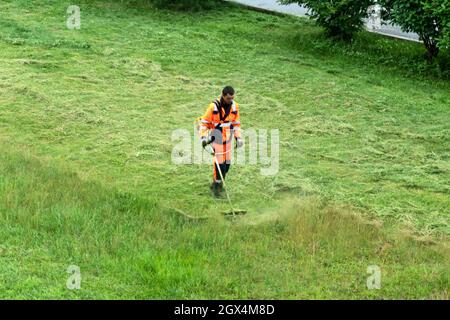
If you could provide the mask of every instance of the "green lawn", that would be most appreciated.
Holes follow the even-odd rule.
[[[420,64],[422,46],[362,32],[353,45],[331,45],[307,19],[269,15],[231,6],[203,13],[177,13],[157,11],[145,5],[108,1],[77,1],[81,9],[81,30],[66,29],[66,10],[70,2],[37,1],[1,1],[0,13],[0,298],[440,298],[448,299],[450,288],[450,145],[450,83]],[[208,189],[212,171],[209,165],[176,165],[171,162],[173,129],[192,129],[192,123],[227,83],[236,87],[244,129],[280,129],[280,170],[276,176],[261,176],[259,165],[233,166],[228,179],[229,190],[236,207],[249,210],[248,216],[229,221],[217,212],[228,209],[226,201],[213,199]],[[366,289],[367,266],[378,265],[383,273],[381,290]],[[67,290],[68,265],[81,267],[82,290]],[[176,213],[175,208],[196,216],[210,216],[211,220],[191,221]]]

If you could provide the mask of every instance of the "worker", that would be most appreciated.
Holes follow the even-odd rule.
[[[241,135],[241,128],[238,102],[234,101],[235,95],[235,90],[230,86],[226,86],[222,91],[222,95],[209,104],[205,114],[201,117],[199,130],[203,149],[211,142],[224,180],[231,166],[231,150],[233,137],[236,141],[236,147],[243,147],[243,142]],[[216,162],[213,160],[213,180],[211,188],[215,196],[221,196],[223,189],[223,182],[219,172]]]

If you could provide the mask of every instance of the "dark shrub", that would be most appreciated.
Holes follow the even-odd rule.
[[[221,1],[219,0],[151,0],[152,3],[158,8],[164,9],[185,10],[195,11],[205,9],[211,9]]]

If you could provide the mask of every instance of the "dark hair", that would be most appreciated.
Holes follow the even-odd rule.
[[[235,92],[234,88],[230,86],[226,86],[222,91],[222,93],[224,96],[229,95],[233,96],[235,93]]]

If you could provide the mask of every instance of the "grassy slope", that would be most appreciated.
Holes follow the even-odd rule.
[[[69,3],[34,5],[3,1],[0,22],[0,113],[2,145],[1,212],[2,216],[0,258],[1,295],[5,297],[126,297],[131,298],[198,297],[319,297],[448,297],[448,251],[441,246],[417,243],[391,230],[363,223],[351,211],[331,203],[343,203],[383,219],[386,226],[410,225],[417,233],[449,233],[449,83],[405,77],[392,65],[376,67],[365,61],[375,53],[360,53],[357,46],[351,58],[317,47],[318,30],[302,19],[270,16],[240,9],[191,15],[168,13],[104,2],[82,5],[82,30],[66,30],[63,14]],[[208,166],[174,166],[170,161],[172,146],[171,133],[174,128],[191,129],[192,121],[226,82],[237,86],[245,128],[280,128],[282,148],[280,173],[275,177],[263,177],[256,166],[234,167],[228,183],[238,207],[250,209],[250,217],[232,225],[218,218],[201,224],[186,223],[163,207],[174,206],[195,214],[210,214],[227,207],[223,202],[211,200],[206,184],[210,177]],[[420,47],[364,34],[393,56],[406,47],[405,56],[418,54]],[[365,290],[366,267],[375,262],[386,272],[381,292]],[[72,263],[80,265],[83,275],[83,290],[71,293],[65,289],[65,268]],[[19,152],[13,151],[7,144],[21,145]],[[323,201],[331,204],[323,210]]]
[[[448,298],[449,274],[445,260],[448,255],[448,248],[418,242],[406,236],[393,236],[373,224],[366,223],[348,209],[328,206],[313,198],[289,201],[276,215],[270,213],[259,215],[257,219],[248,217],[234,223],[217,219],[201,222],[191,222],[152,201],[109,189],[95,183],[81,180],[77,175],[37,160],[22,149],[19,153],[3,145],[0,160],[0,210],[2,217],[0,256],[0,297],[5,298],[292,298]],[[382,290],[366,290],[366,268],[374,263],[382,269]],[[67,267],[73,263],[81,268],[82,290],[72,291],[66,289]]]

